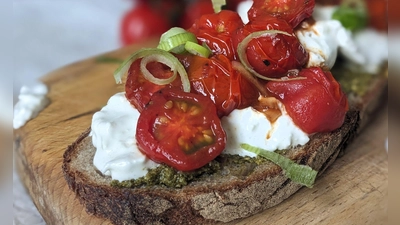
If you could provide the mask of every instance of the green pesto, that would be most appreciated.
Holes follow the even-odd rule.
[[[332,69],[332,73],[336,80],[340,83],[342,88],[345,93],[351,93],[355,94],[359,96],[363,96],[368,89],[374,76],[378,76],[379,75],[375,75],[364,72],[359,72],[362,70],[358,70],[354,68],[348,68],[343,66],[341,67],[335,67]]]
[[[174,188],[180,188],[192,182],[202,180],[203,178],[211,175],[215,177],[228,175],[226,173],[240,178],[244,178],[253,172],[256,166],[269,161],[261,157],[257,157],[253,158],[249,157],[243,157],[236,155],[221,155],[203,167],[193,171],[187,172],[183,172],[166,165],[161,165],[156,168],[150,170],[145,176],[135,179],[120,182],[116,180],[111,181],[111,185],[115,187],[128,188],[159,185]]]

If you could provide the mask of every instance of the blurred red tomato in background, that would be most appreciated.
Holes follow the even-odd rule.
[[[159,36],[170,28],[172,24],[161,15],[151,8],[148,3],[139,1],[136,5],[123,16],[121,23],[121,28],[120,33],[121,41],[123,45],[127,45],[142,41],[154,36]]]
[[[123,16],[120,27],[120,39],[123,46],[144,41],[152,37],[157,37],[172,27],[178,26],[187,29],[191,27],[195,21],[203,15],[206,14],[214,13],[211,0],[136,0],[136,4]],[[244,0],[227,0],[224,9],[236,11],[237,5]]]

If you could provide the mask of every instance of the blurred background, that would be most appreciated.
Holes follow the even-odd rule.
[[[12,132],[10,134],[12,117],[12,106],[17,100],[18,94],[22,85],[34,83],[39,78],[55,69],[80,60],[144,40],[153,35],[158,36],[172,26],[180,26],[187,28],[201,14],[212,12],[210,0],[76,0],[14,0],[10,6],[0,8],[0,14],[12,13],[9,18],[1,18],[0,25],[11,24],[12,29],[7,29],[2,38],[8,39],[2,43],[10,43],[3,46],[0,63],[2,70],[0,86],[0,121],[2,150],[11,148]],[[391,185],[389,191],[395,200],[389,209],[396,209],[399,204],[400,192],[398,187],[400,181],[397,177],[400,171],[399,156],[399,130],[400,72],[400,19],[399,6],[400,0],[388,0],[389,20],[389,76],[390,84],[389,88],[390,112],[389,135],[390,173]],[[19,180],[17,174],[12,171],[12,151],[6,151],[0,162],[0,197],[1,201],[0,210],[0,218],[12,215],[6,208],[5,204],[14,202],[14,208],[19,209],[14,212],[14,224],[45,224],[35,209]],[[236,9],[237,5],[242,0],[227,0],[229,8]],[[13,189],[13,196],[6,191]],[[11,224],[2,220],[0,224]],[[400,221],[395,217],[391,222]],[[158,28],[150,31],[148,27]],[[11,63],[4,63],[9,61],[11,55]],[[11,177],[13,181],[11,186]]]

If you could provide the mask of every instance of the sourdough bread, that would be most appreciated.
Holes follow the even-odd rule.
[[[163,186],[159,186],[132,188],[115,188],[110,185],[111,178],[101,175],[92,164],[95,148],[92,144],[88,129],[68,148],[64,155],[64,163],[63,168],[65,177],[70,187],[76,194],[89,213],[109,219],[116,224],[213,224],[217,222],[227,222],[237,219],[247,217],[279,203],[297,191],[302,186],[287,179],[281,169],[273,163],[265,163],[256,167],[250,175],[244,178],[235,176],[228,173],[223,179],[213,180],[212,178],[194,182],[182,188],[170,188]],[[292,149],[284,154],[301,164],[305,164],[310,166],[321,174],[336,158],[356,133],[359,122],[359,111],[351,111],[347,114],[345,124],[341,128],[329,133],[322,133],[314,135],[306,145]]]
[[[211,175],[191,183],[181,188],[172,188],[161,185],[146,186],[134,188],[119,188],[111,186],[111,178],[103,175],[97,171],[92,162],[96,149],[92,144],[89,128],[64,152],[63,171],[69,186],[75,193],[88,212],[93,215],[109,219],[113,224],[215,224],[231,222],[243,218],[248,217],[278,204],[299,190],[302,186],[293,182],[286,177],[280,167],[268,161],[254,167],[248,176],[238,176],[229,172],[235,165],[226,165],[222,169],[225,175],[217,178]],[[348,144],[373,117],[373,112],[378,109],[385,98],[387,91],[387,77],[383,75],[377,75],[370,84],[368,91],[361,97],[348,92],[350,107],[343,125],[335,131],[327,133],[318,133],[311,136],[309,142],[305,145],[283,151],[283,154],[300,164],[308,165],[319,172],[319,177],[343,152]]]

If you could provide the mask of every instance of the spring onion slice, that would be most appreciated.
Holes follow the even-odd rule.
[[[309,166],[296,164],[295,162],[286,157],[274,152],[272,152],[259,148],[246,144],[241,144],[241,147],[246,150],[252,152],[261,156],[271,161],[281,167],[284,172],[286,176],[294,182],[304,185],[310,188],[312,187],[315,181],[318,172],[314,170]]]
[[[186,33],[181,33],[174,35],[170,37],[165,40],[161,41],[157,47],[158,48],[163,50],[168,51],[179,54],[184,52],[185,49],[184,46],[188,41],[195,42],[197,42],[196,36],[192,33],[188,32],[184,32]]]
[[[185,45],[185,50],[186,50],[190,53],[194,55],[202,56],[203,57],[208,58],[212,52],[209,49],[198,44],[190,41],[187,41]]]
[[[140,65],[140,69],[145,79],[149,80],[151,82],[158,85],[165,85],[170,83],[176,79],[177,74],[176,70],[173,70],[173,75],[168,78],[164,79],[157,78],[152,75],[147,68],[147,64],[151,62],[159,62],[173,69],[175,65],[172,63],[175,63],[169,60],[165,57],[161,55],[157,54],[158,55],[149,55],[142,58]]]
[[[302,77],[289,78],[287,77],[277,78],[269,78],[262,75],[255,71],[250,64],[247,58],[246,51],[247,46],[252,39],[257,38],[273,35],[280,34],[291,36],[289,33],[283,31],[277,30],[262,30],[264,31],[260,31],[254,32],[245,37],[242,42],[238,44],[237,50],[239,58],[239,59],[245,68],[252,74],[259,78],[264,80],[275,81],[284,81],[291,80],[306,79]]]
[[[160,43],[164,41],[165,41],[173,36],[177,35],[178,34],[184,33],[188,32],[184,29],[180,27],[173,27],[171,28],[167,31],[162,34],[160,38]]]
[[[131,64],[137,59],[149,56],[152,56],[146,60],[150,61],[153,60],[156,54],[158,58],[162,58],[162,63],[168,61],[166,65],[170,67],[172,71],[176,71],[180,76],[182,83],[184,92],[190,92],[190,84],[188,76],[186,70],[176,57],[170,53],[166,51],[155,48],[143,48],[133,54],[123,62],[120,66],[114,73],[114,78],[117,84],[122,84],[122,79],[127,73]]]
[[[213,8],[215,13],[219,13],[222,9],[222,6],[226,5],[226,0],[212,0],[212,2]]]

